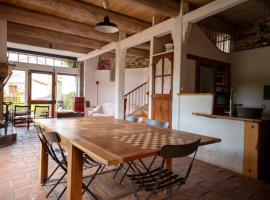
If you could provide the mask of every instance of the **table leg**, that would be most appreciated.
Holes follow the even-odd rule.
[[[170,158],[166,159],[166,161],[165,165],[166,169],[170,170],[171,172],[172,168],[172,160],[173,159]],[[171,193],[172,191],[172,189],[168,189],[166,190],[165,190],[164,194],[166,195]]]
[[[82,200],[82,186],[83,166],[83,152],[72,144],[71,144],[69,145],[68,146],[68,167],[67,186],[67,199],[70,200]]]
[[[167,159],[166,160],[166,169],[171,170],[172,170],[172,160],[173,159],[169,158]]]
[[[45,182],[48,176],[48,154],[47,154],[44,146],[41,142],[40,145],[41,143],[40,148],[40,161],[39,165],[40,163],[39,172],[39,181],[41,184]]]

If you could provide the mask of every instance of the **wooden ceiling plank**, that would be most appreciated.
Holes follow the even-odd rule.
[[[175,17],[178,16],[180,9],[180,4],[172,0],[125,0],[132,4],[133,4],[137,6],[142,6],[147,7],[153,9],[159,13],[163,15],[171,17]]]
[[[8,33],[7,38],[8,38],[8,42],[11,42],[20,44],[24,44],[33,46],[46,48],[51,49],[61,50],[74,52],[81,53],[85,54],[93,50],[93,49],[82,47],[65,44],[62,44],[39,39],[25,36]]]
[[[82,53],[89,53],[90,51],[86,52],[83,50],[88,50],[99,49],[106,45],[106,43],[96,41],[72,35],[51,31],[45,29],[37,28],[29,26],[11,22],[8,22],[8,34],[12,35],[16,34],[16,36],[17,40],[22,41],[22,39],[19,40],[20,35],[23,39],[25,36],[29,37],[25,40],[29,43],[29,38],[34,39],[38,39],[34,41],[36,41],[40,40],[43,45],[47,48],[49,47],[49,44],[54,44],[58,46],[61,44],[61,46],[66,47],[63,45],[67,45],[67,47],[76,47],[78,50],[78,47],[84,47],[82,51],[84,52]],[[139,57],[149,57],[149,51],[141,49],[133,48],[132,48],[128,50],[128,55],[133,55]],[[35,42],[31,45],[37,44],[37,42]],[[71,49],[69,48],[69,50],[73,50]]]
[[[89,39],[87,38],[83,38],[78,36],[57,32],[48,30],[25,25],[12,22],[8,22],[8,33],[16,33],[16,35],[27,36],[33,38],[45,40],[58,43],[71,45],[84,47],[92,49],[99,49],[103,46],[107,44],[106,43]]]
[[[235,26],[232,25],[219,18],[215,16],[213,16],[208,18],[207,18],[204,20],[200,22],[199,23],[199,24],[211,29],[211,30],[218,31],[226,33],[233,33],[235,30],[236,29]]]
[[[249,0],[225,0],[227,1],[221,0],[216,0],[212,2],[207,4],[206,5],[199,8],[184,15],[183,18],[183,22],[186,23],[196,23],[202,20],[229,9],[240,4],[245,2]]]
[[[46,14],[44,14],[25,9],[21,8],[0,3],[0,18],[5,19],[12,22],[19,23],[27,25],[41,28],[45,28],[49,30],[75,35],[83,37],[97,40],[105,42],[109,42],[118,41],[118,34],[105,34],[94,30],[91,26],[61,18]]]
[[[74,21],[86,24],[93,26],[99,21],[103,20],[105,14],[106,14],[104,9],[94,5],[78,2],[71,0],[45,0],[47,1],[41,0],[0,0],[2,2],[13,5],[25,8],[44,13],[71,20]],[[110,11],[109,14],[110,17],[113,22],[116,23],[121,31],[129,34],[133,34],[142,31],[150,26],[150,24],[146,22],[130,17],[113,12]]]

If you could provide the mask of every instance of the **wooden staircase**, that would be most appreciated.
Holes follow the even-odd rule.
[[[146,119],[148,118],[148,114],[149,90],[149,86],[148,82],[145,82],[129,92],[124,96],[124,110],[125,116],[130,115],[136,116],[139,117],[143,117],[141,118]]]

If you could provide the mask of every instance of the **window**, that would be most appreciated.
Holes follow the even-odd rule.
[[[231,36],[229,34],[218,32],[216,32],[216,45],[218,49],[225,53],[230,53],[231,51]]]
[[[31,56],[29,55],[28,59],[29,57],[29,63],[36,64],[37,64],[37,57],[36,56],[32,56],[31,54]]]
[[[24,54],[19,54],[19,62],[28,63],[28,55]]]
[[[7,52],[8,59],[9,61],[18,62],[28,63],[35,64],[46,65],[58,67],[75,68],[77,68],[77,64],[76,61],[72,60],[63,59],[51,57],[39,56],[31,54],[22,53],[12,52]]]
[[[32,77],[31,86],[32,86],[31,91],[31,100],[52,100],[52,74],[38,73],[32,73]]]
[[[18,53],[16,53],[10,52],[8,58],[10,61],[18,61]]]
[[[46,58],[46,65],[48,65],[53,66],[54,64],[54,60],[51,58]]]
[[[55,58],[54,64],[55,66],[60,67],[62,66],[62,60],[56,59]]]
[[[25,103],[25,71],[15,70],[14,69],[12,75],[10,78],[4,89],[4,101],[8,102],[12,102],[13,106],[16,105],[24,105]]]
[[[57,75],[57,110],[72,110],[73,108],[73,104],[74,98],[77,94],[77,76],[67,75]]]
[[[45,65],[45,59],[46,61],[45,57],[40,57],[40,55],[37,59],[37,63],[43,65]]]

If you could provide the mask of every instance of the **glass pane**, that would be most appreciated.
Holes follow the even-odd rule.
[[[54,65],[54,59],[50,58],[46,58],[46,64],[52,66]]]
[[[37,106],[36,111],[35,115],[36,114],[38,116],[48,116],[46,115],[50,116],[51,114],[51,104],[31,104],[31,111],[35,112],[34,111],[36,106]],[[48,112],[48,108],[45,106],[49,106],[49,114]]]
[[[19,54],[19,62],[29,63],[28,62],[28,55],[23,54]]]
[[[58,67],[61,67],[62,63],[62,60],[55,59],[54,65]]]
[[[155,80],[155,94],[162,94],[162,77],[156,77]]]
[[[65,75],[58,75],[57,78],[57,110],[72,110],[73,108],[73,104],[74,98],[77,94],[77,76]]]
[[[164,75],[170,75],[171,74],[172,62],[167,58],[165,58],[164,61]]]
[[[44,74],[36,73],[32,73],[32,88],[31,92],[32,96],[32,100],[52,100],[52,75],[50,74]]]
[[[163,90],[163,94],[170,94],[171,90],[171,76],[166,76],[164,77]]]
[[[25,71],[15,70],[14,69],[12,75],[10,78],[8,82],[4,88],[4,101],[13,103],[12,107],[14,107],[14,105],[24,105],[25,103]]]
[[[38,64],[45,65],[45,57],[38,57],[37,60]]]
[[[35,56],[29,55],[29,63],[37,64],[37,57]]]
[[[162,59],[160,59],[156,65],[155,68],[155,76],[161,76],[162,74]]]
[[[16,53],[10,52],[9,55],[8,60],[11,61],[18,61],[18,53]]]
[[[62,66],[63,67],[72,68],[76,68],[77,66],[75,61],[68,60],[64,60]]]

